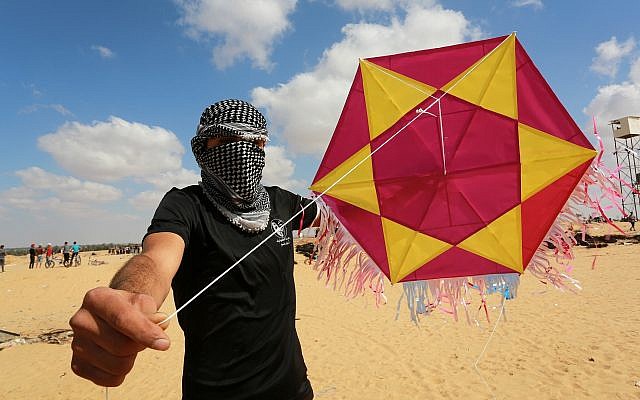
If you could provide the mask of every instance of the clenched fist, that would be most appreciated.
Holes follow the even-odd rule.
[[[156,303],[151,296],[114,289],[101,287],[93,289],[86,293],[81,307],[68,322],[75,333],[71,346],[73,353],[71,367],[74,373],[101,386],[119,386],[133,367],[137,353],[146,348],[166,351],[171,344],[164,330],[167,324],[163,326],[158,325],[167,315],[158,313]]]

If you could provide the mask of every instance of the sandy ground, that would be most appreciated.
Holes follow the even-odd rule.
[[[396,306],[402,292],[401,286],[387,287],[388,304],[377,309],[370,296],[348,300],[316,280],[316,275],[297,254],[298,330],[311,380],[318,399],[594,399],[640,399],[640,245],[627,244],[595,249],[577,249],[573,274],[585,288],[578,294],[563,293],[547,287],[525,273],[517,300],[507,302],[505,319],[500,320],[489,342],[493,324],[499,315],[498,296],[490,299],[492,324],[481,318],[479,326],[453,321],[449,316],[439,312],[421,320],[420,326],[413,325],[403,305],[396,321]],[[26,257],[8,258],[7,272],[0,274],[0,329],[31,337],[56,329],[68,329],[68,320],[79,306],[85,291],[96,286],[104,286],[129,256],[100,255],[106,265],[87,266],[88,254],[83,254],[84,262],[81,267],[28,270]],[[70,369],[70,344],[33,343],[7,347],[0,351],[0,399],[105,399],[105,390],[74,375]],[[139,355],[136,366],[123,385],[109,390],[109,400],[179,399],[183,340],[182,334],[175,321],[168,330],[173,342],[170,350],[165,352],[145,351]],[[167,313],[174,309],[170,298],[163,308]]]

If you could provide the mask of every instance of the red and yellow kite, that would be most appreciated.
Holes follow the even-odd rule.
[[[357,243],[393,283],[410,281],[511,273],[523,273],[597,153],[554,94],[513,33],[508,36],[441,48],[366,59],[361,61],[337,126],[311,187],[323,199]]]

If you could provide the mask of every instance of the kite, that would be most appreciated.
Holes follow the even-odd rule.
[[[384,276],[393,284],[403,282],[412,311],[420,313],[445,301],[455,309],[456,304],[464,304],[467,291],[478,288],[482,296],[498,291],[506,298],[515,297],[519,276],[527,269],[557,285],[570,277],[551,266],[547,259],[548,248],[555,247],[560,254],[567,253],[573,239],[562,227],[575,216],[571,206],[588,203],[586,185],[596,182],[592,161],[599,155],[550,88],[514,34],[452,46],[359,60],[359,65],[341,115],[310,189],[328,206],[325,217],[332,222],[320,229],[319,269],[355,295],[368,286],[381,297]],[[356,267],[348,274],[349,261]]]

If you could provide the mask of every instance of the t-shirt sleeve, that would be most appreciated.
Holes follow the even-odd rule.
[[[195,219],[195,212],[193,202],[187,195],[177,188],[174,188],[167,192],[159,204],[143,239],[152,233],[165,232],[170,232],[179,235],[184,241],[185,247],[189,245],[190,232],[192,231]]]
[[[310,199],[303,197],[299,195],[295,195],[295,204],[293,212],[294,214],[302,210],[305,206],[310,205],[300,214],[300,218],[295,218],[292,222],[292,229],[297,230],[306,228],[310,226],[316,218],[318,212],[317,203],[315,203]],[[311,203],[314,204],[309,205]]]

